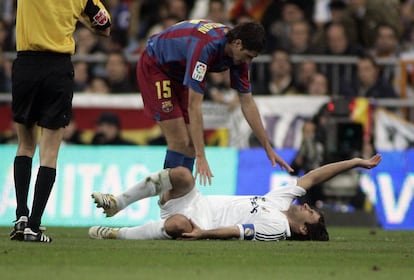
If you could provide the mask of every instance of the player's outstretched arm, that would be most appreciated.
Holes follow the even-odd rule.
[[[271,163],[274,168],[278,163],[281,167],[281,168],[289,172],[295,171],[279,156],[275,153],[269,141],[265,130],[256,104],[253,98],[251,93],[247,94],[239,94],[239,97],[242,111],[247,121],[253,132],[258,139],[265,150],[268,157]]]
[[[382,158],[381,154],[377,154],[369,159],[355,158],[325,165],[321,167],[317,168],[306,174],[297,180],[297,185],[305,189],[309,189],[313,186],[326,181],[339,174],[350,169],[358,167],[369,169],[376,167],[380,162]]]

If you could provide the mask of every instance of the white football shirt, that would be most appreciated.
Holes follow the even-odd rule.
[[[241,232],[241,239],[249,239],[265,241],[283,240],[290,236],[290,227],[286,216],[282,212],[287,210],[296,198],[305,194],[306,190],[296,185],[296,180],[293,180],[286,185],[276,188],[263,196],[207,196],[212,214],[212,228],[219,228],[229,226],[239,225]]]

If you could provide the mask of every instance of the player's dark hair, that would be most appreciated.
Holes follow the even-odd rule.
[[[188,233],[192,231],[192,226],[190,220],[186,217],[180,214],[175,214],[165,220],[164,227],[165,232],[173,239],[181,238],[183,233]]]
[[[241,23],[237,25],[226,34],[227,42],[232,43],[234,40],[241,39],[243,48],[248,50],[253,51],[261,52],[265,45],[265,32],[264,28],[260,23],[252,22],[244,22],[246,23]]]
[[[312,224],[308,223],[304,223],[307,229],[307,234],[305,235],[291,231],[291,236],[288,240],[309,241],[329,241],[329,236],[328,232],[326,228],[324,216],[322,212],[317,209],[313,209],[320,214],[320,218],[319,218],[318,222]]]

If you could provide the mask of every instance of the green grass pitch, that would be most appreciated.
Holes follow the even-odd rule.
[[[49,280],[84,279],[208,279],[255,279],[345,279],[349,280],[368,279],[414,279],[414,231],[386,231],[379,229],[330,227],[331,242],[263,242],[206,240],[202,241],[131,241],[109,240],[90,240],[87,235],[87,228],[48,228],[48,232],[55,240],[50,244],[35,244],[8,240],[9,228],[1,227],[0,232],[0,279],[45,279]]]

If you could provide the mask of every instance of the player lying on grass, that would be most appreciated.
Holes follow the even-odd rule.
[[[377,166],[381,160],[382,155],[378,154],[369,159],[355,158],[325,165],[314,170],[297,179],[293,179],[285,186],[276,188],[263,196],[203,196],[195,187],[195,181],[191,173],[188,169],[181,167],[166,169],[149,176],[125,192],[117,196],[95,192],[91,194],[98,208],[103,208],[106,215],[110,217],[134,202],[151,196],[160,195],[159,205],[161,210],[161,220],[134,227],[113,228],[100,226],[94,226],[89,229],[89,237],[97,239],[134,239],[138,240],[179,238],[188,239],[231,239],[271,241],[288,239],[299,240],[311,240],[326,241],[330,239],[326,228],[323,214],[317,210],[310,208],[307,204],[301,205],[292,204],[296,198],[305,194],[306,190],[335,176],[340,173],[356,167],[369,169]]]

